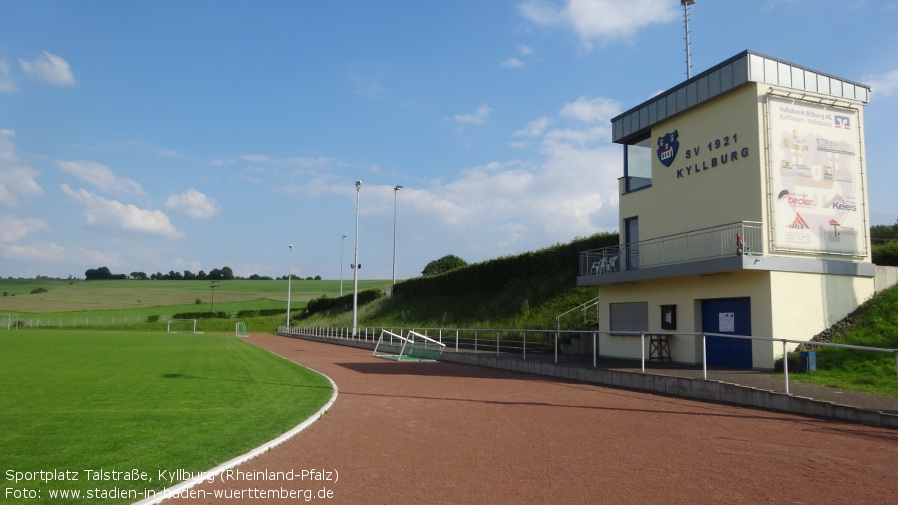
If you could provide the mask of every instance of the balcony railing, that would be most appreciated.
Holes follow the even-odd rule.
[[[579,276],[627,270],[633,270],[735,255],[762,255],[762,223],[743,221],[644,241],[581,252],[579,260]]]

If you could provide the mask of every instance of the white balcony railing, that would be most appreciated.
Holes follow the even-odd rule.
[[[579,260],[579,276],[591,275],[617,271],[640,269],[734,255],[762,255],[762,223],[743,221],[634,243],[581,252]]]

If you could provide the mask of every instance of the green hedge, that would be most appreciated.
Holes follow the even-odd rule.
[[[221,311],[216,312],[190,312],[178,313],[171,315],[172,319],[210,319],[214,318],[227,319],[231,317],[229,313]]]
[[[898,241],[893,241],[880,244],[872,244],[872,262],[877,265],[884,266],[898,266]]]
[[[469,265],[438,275],[409,279],[398,283],[394,286],[393,293],[398,296],[414,297],[419,296],[450,295],[462,296],[474,289],[486,292],[495,292],[520,279],[538,276],[567,276],[573,286],[579,273],[579,253],[584,251],[619,245],[619,237],[618,233],[602,233],[588,237],[574,240],[566,244],[559,244],[543,249]]]
[[[286,309],[248,309],[246,310],[241,310],[236,313],[235,317],[240,318],[265,317],[284,314]]]
[[[352,306],[353,294],[350,294],[335,298],[330,298],[325,295],[319,298],[315,299],[309,301],[300,317],[307,317],[313,314],[333,309],[342,309]],[[358,304],[363,305],[384,297],[384,292],[376,288],[371,288],[358,293]]]

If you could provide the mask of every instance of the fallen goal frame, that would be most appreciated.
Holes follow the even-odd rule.
[[[372,356],[397,361],[438,361],[446,345],[412,330],[408,331],[405,337],[386,330],[382,330]]]

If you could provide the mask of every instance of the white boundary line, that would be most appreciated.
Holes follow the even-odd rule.
[[[160,503],[166,499],[174,497],[183,491],[215,477],[223,472],[239,465],[255,457],[288,440],[302,431],[323,416],[336,401],[338,394],[337,384],[328,376],[290,359],[270,351],[267,351],[273,354],[321,375],[329,381],[333,388],[333,394],[327,403],[318,411],[303,422],[280,436],[244,454],[227,461],[212,469],[175,485],[162,491],[157,492],[155,496],[136,502],[132,505],[151,505]]]

